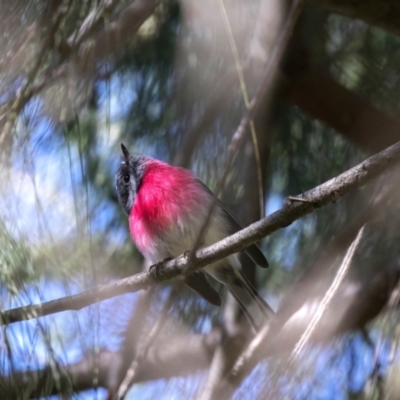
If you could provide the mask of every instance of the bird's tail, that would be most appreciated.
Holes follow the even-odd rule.
[[[236,299],[255,330],[258,331],[261,329],[268,319],[272,317],[275,313],[265,300],[260,296],[255,288],[241,270],[234,268],[234,274],[225,277],[225,284]]]

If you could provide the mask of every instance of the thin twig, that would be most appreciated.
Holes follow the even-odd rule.
[[[296,345],[289,360],[289,365],[291,365],[299,355],[302,350],[308,341],[327,308],[340,285],[351,263],[357,248],[361,240],[364,231],[365,225],[359,230],[356,238],[350,246],[338,271],[330,287],[326,293],[322,301],[307,328]]]
[[[199,233],[195,244],[192,250],[189,261],[192,262],[196,251],[200,246],[203,241],[203,238],[211,220],[214,211],[217,204],[217,199],[225,185],[228,175],[232,168],[233,164],[245,137],[246,129],[250,122],[253,118],[261,101],[272,86],[274,75],[291,36],[303,6],[304,0],[294,0],[290,9],[285,23],[273,49],[262,81],[256,93],[248,105],[247,110],[233,136],[230,144],[228,148],[228,155],[224,172],[219,182],[215,191],[215,198],[211,205],[206,218]]]
[[[42,81],[35,84],[40,68],[44,65],[50,43],[53,43],[54,36],[57,32],[58,28],[68,14],[72,1],[68,0],[67,5],[60,6],[55,18],[55,22],[51,27],[49,35],[41,49],[34,65],[24,83],[16,95],[1,107],[0,115],[0,121],[4,121],[3,129],[0,133],[0,147],[11,132],[19,115],[22,110],[32,97],[54,82],[55,78],[59,78],[62,74],[58,75],[56,71],[67,71],[69,64],[65,63],[54,66],[52,75],[50,71],[46,72],[54,77],[49,79],[44,77]],[[94,41],[92,52],[94,59],[102,58],[109,54],[117,49],[117,39],[119,39],[119,46],[134,35],[142,24],[151,14],[157,6],[163,0],[136,0],[134,3],[121,12],[120,17],[107,28],[100,32]],[[104,0],[101,7],[101,12],[96,11],[94,15],[90,14],[76,33],[75,33],[65,42],[69,56],[77,52],[84,40],[88,38],[98,24],[104,12],[109,11],[120,2],[113,0]],[[75,66],[78,64],[83,68],[88,60],[84,57],[78,57],[75,61]],[[64,61],[63,57],[60,61]]]
[[[221,342],[216,348],[209,368],[207,381],[201,391],[196,400],[210,400],[214,398],[214,391],[220,381],[224,366],[224,362],[225,358],[224,350]]]
[[[257,334],[255,338],[251,341],[247,348],[242,353],[239,357],[231,370],[230,375],[237,376],[243,369],[247,363],[253,356],[254,353],[264,341],[268,334],[270,330],[270,325],[266,324]]]
[[[219,0],[219,3],[227,33],[237,73],[244,102],[247,109],[249,108],[250,103],[242,66],[240,60],[237,47],[223,0]],[[257,167],[256,168],[257,173],[258,189],[259,198],[260,218],[264,217],[264,193],[263,188],[261,164],[259,148],[255,126],[253,119],[250,119],[249,123],[252,139],[255,159]]]
[[[66,6],[59,5],[58,9],[53,19],[51,27],[37,57],[33,67],[29,72],[23,85],[19,88],[17,93],[14,98],[9,101],[10,107],[5,107],[6,119],[5,124],[0,135],[0,147],[3,145],[4,141],[9,135],[13,128],[18,115],[32,97],[34,92],[32,86],[39,73],[40,68],[43,66],[48,55],[49,49],[63,21],[67,15],[72,2],[73,1],[69,0],[68,5]],[[39,92],[45,84],[41,83],[36,86],[35,91],[39,88]]]
[[[272,380],[272,387],[270,391],[273,397],[277,396],[279,391],[278,384],[278,377],[280,373],[291,369],[302,350],[308,342],[310,338],[328,307],[330,303],[337,291],[350,265],[356,250],[361,240],[365,226],[364,224],[359,230],[355,240],[351,243],[331,285],[325,294],[317,309],[300,338],[296,343],[292,352],[288,360],[283,362],[275,372],[274,377]]]
[[[83,22],[79,28],[68,38],[67,42],[70,47],[78,47],[84,40],[90,36],[90,35],[95,29],[99,24],[106,13],[112,11],[120,1],[114,0],[103,0],[97,7],[88,14]]]

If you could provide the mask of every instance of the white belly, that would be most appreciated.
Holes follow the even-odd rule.
[[[198,210],[197,214],[188,216],[184,219],[178,220],[172,228],[160,235],[151,247],[147,249],[146,257],[152,264],[156,263],[165,258],[174,258],[181,255],[187,251],[192,249],[198,240],[198,236],[205,220],[205,213]],[[218,209],[214,212],[214,216],[210,219],[208,227],[204,235],[200,248],[209,246],[219,241],[228,236],[228,230],[227,223],[221,215],[221,213]],[[204,268],[207,273],[214,276],[213,270],[218,263],[214,263]]]

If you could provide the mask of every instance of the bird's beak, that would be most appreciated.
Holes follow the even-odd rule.
[[[126,147],[121,142],[121,147],[122,151],[125,161],[128,161],[130,156],[130,154]]]

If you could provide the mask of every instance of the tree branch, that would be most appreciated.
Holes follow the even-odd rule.
[[[353,260],[354,255],[360,243],[364,231],[365,225],[359,231],[355,239],[349,248],[341,264],[331,285],[325,294],[316,312],[313,316],[309,324],[294,348],[288,363],[292,364],[298,357],[313,333],[320,322],[326,310],[329,306],[343,280],[343,279],[349,268]]]
[[[286,201],[281,209],[240,231],[210,246],[196,252],[196,256],[190,261],[183,255],[165,263],[164,267],[156,277],[149,273],[140,273],[121,280],[94,288],[76,295],[70,296],[40,304],[25,306],[5,311],[0,314],[2,325],[48,315],[67,310],[78,310],[96,302],[130,292],[135,292],[149,287],[157,283],[174,278],[189,268],[193,271],[226,257],[234,253],[240,252],[250,245],[280,229],[286,227],[296,220],[327,204],[336,202],[340,198],[363,185],[395,165],[400,161],[400,141],[338,176],[298,196],[307,202],[294,202]]]
[[[0,121],[4,126],[0,135],[0,145],[8,137],[20,112],[33,96],[52,84],[67,71],[70,63],[82,72],[90,70],[99,59],[103,59],[113,53],[117,52],[137,31],[143,23],[153,12],[157,6],[162,0],[138,0],[121,12],[120,17],[101,32],[85,47],[86,51],[73,61],[64,62],[65,58],[77,53],[86,43],[85,39],[90,38],[90,35],[99,22],[104,13],[113,9],[119,3],[114,0],[104,0],[99,7],[88,16],[81,27],[58,49],[62,54],[61,62],[48,71],[46,76],[42,76],[40,83],[33,82],[38,79],[39,70],[47,54],[55,42],[55,34],[63,18],[68,14],[70,4],[61,10],[59,17],[50,29],[50,33],[45,42],[35,64],[25,82],[14,97],[5,104],[0,111]],[[52,5],[49,14],[53,14],[56,7]],[[56,2],[57,6],[61,6],[63,2]]]
[[[100,23],[106,13],[110,13],[114,9],[119,2],[116,0],[103,0],[97,7],[88,14],[83,22],[79,28],[68,38],[67,42],[70,47],[78,47],[84,40],[90,36],[90,35],[96,28]]]
[[[95,41],[92,51],[90,52],[93,57],[93,62],[103,59],[109,55],[117,52],[137,31],[143,23],[154,11],[157,6],[162,0],[135,0],[132,4],[123,11],[117,21],[113,22],[94,39]]]
[[[285,100],[290,104],[298,106],[302,111],[325,123],[339,132],[356,144],[369,151],[377,152],[394,143],[400,139],[400,119],[390,115],[370,104],[360,96],[336,82],[326,73],[315,67],[308,65],[299,72],[288,71],[283,79],[286,83],[283,93]],[[296,60],[290,59],[292,68]],[[322,86],[324,90],[320,91]]]

